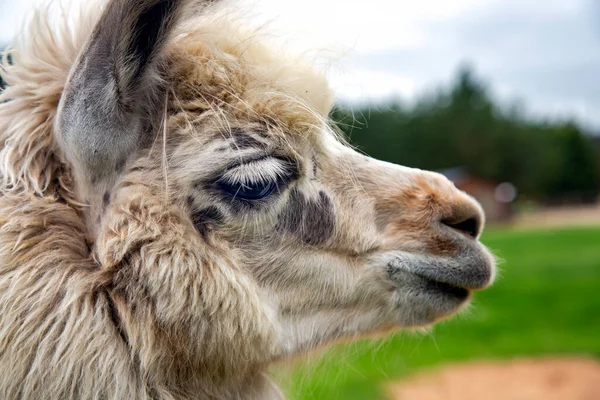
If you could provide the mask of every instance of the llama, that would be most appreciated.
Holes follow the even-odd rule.
[[[231,9],[214,0],[114,0],[102,5],[88,5],[76,21],[51,22],[43,10],[13,45],[12,63],[4,62],[2,75],[9,87],[0,95],[0,399],[279,399],[284,397],[265,372],[270,364],[341,340],[381,334],[396,329],[427,326],[460,310],[473,292],[489,286],[494,276],[494,259],[479,240],[484,218],[479,205],[440,174],[390,164],[369,158],[345,145],[328,119],[333,99],[323,74],[301,60],[270,45],[256,30],[245,28]]]

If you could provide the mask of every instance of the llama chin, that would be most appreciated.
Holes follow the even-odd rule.
[[[265,373],[271,363],[343,340],[406,328],[427,326],[462,309],[474,291],[486,288],[494,279],[494,259],[479,240],[485,220],[480,206],[440,174],[389,164],[359,154],[344,143],[329,118],[333,97],[323,74],[299,58],[285,53],[235,17],[234,5],[221,6],[217,0],[113,0],[105,4],[88,4],[79,17],[50,22],[47,9],[39,14],[13,45],[12,62],[4,61],[2,76],[9,86],[0,96],[0,399],[278,399],[284,397]]]

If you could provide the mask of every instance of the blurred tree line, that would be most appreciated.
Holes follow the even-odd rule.
[[[6,84],[1,75],[0,76],[0,91],[2,91],[6,86]],[[0,53],[0,66],[2,62],[5,54],[6,53]],[[9,63],[12,63],[12,59],[10,54],[8,54],[7,59]],[[0,46],[0,49],[3,49],[7,46]]]
[[[5,88],[6,84],[2,78],[1,74],[0,77],[0,91],[1,91]],[[3,58],[5,54],[4,53],[0,53],[0,65],[2,64]],[[9,64],[12,60],[10,55],[9,54],[7,60],[8,58]],[[1,44],[0,49],[2,49],[6,48],[6,46]]]
[[[544,200],[574,195],[581,201],[595,200],[600,187],[600,154],[591,137],[585,134],[580,126],[572,121],[555,122],[530,120],[524,117],[517,106],[507,110],[494,103],[484,83],[474,75],[468,67],[463,67],[450,87],[425,97],[411,107],[396,103],[377,108],[367,107],[350,110],[341,106],[334,111],[333,117],[352,143],[371,156],[399,164],[430,170],[440,170],[456,167],[465,167],[472,175],[500,182],[512,182],[524,197]]]
[[[440,170],[457,167],[466,168],[471,174],[499,182],[512,182],[523,197],[543,200],[572,196],[584,201],[596,200],[600,187],[600,139],[595,146],[591,137],[586,135],[578,124],[572,121],[555,122],[530,120],[524,117],[517,106],[507,110],[494,103],[484,83],[467,67],[463,67],[450,87],[424,97],[413,106],[406,106],[396,102],[380,108],[368,107],[351,110],[341,107],[336,108],[333,113],[334,120],[355,145],[371,156],[395,163],[430,170]],[[0,90],[5,86],[0,76]]]

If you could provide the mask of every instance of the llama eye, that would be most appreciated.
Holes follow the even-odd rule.
[[[268,182],[258,182],[246,184],[237,183],[239,184],[221,183],[220,187],[235,199],[246,200],[250,201],[264,199],[273,193],[277,187],[276,183],[272,181]]]
[[[293,163],[285,159],[269,156],[240,164],[233,167],[223,174],[217,182],[219,189],[234,200],[256,201],[264,199],[270,195],[275,191],[286,187],[287,184],[297,176],[297,169]]]

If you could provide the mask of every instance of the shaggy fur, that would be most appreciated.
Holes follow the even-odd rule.
[[[401,327],[425,326],[454,313],[467,302],[470,291],[484,288],[493,280],[493,259],[477,239],[484,223],[479,205],[438,174],[390,165],[362,156],[337,141],[328,121],[332,98],[323,76],[305,63],[269,46],[256,31],[244,28],[231,10],[208,8],[203,1],[152,0],[114,0],[103,8],[91,4],[73,23],[69,17],[51,27],[47,11],[41,11],[13,45],[11,64],[4,58],[2,76],[8,86],[0,98],[0,399],[277,399],[283,396],[264,374],[270,363],[332,342]]]

